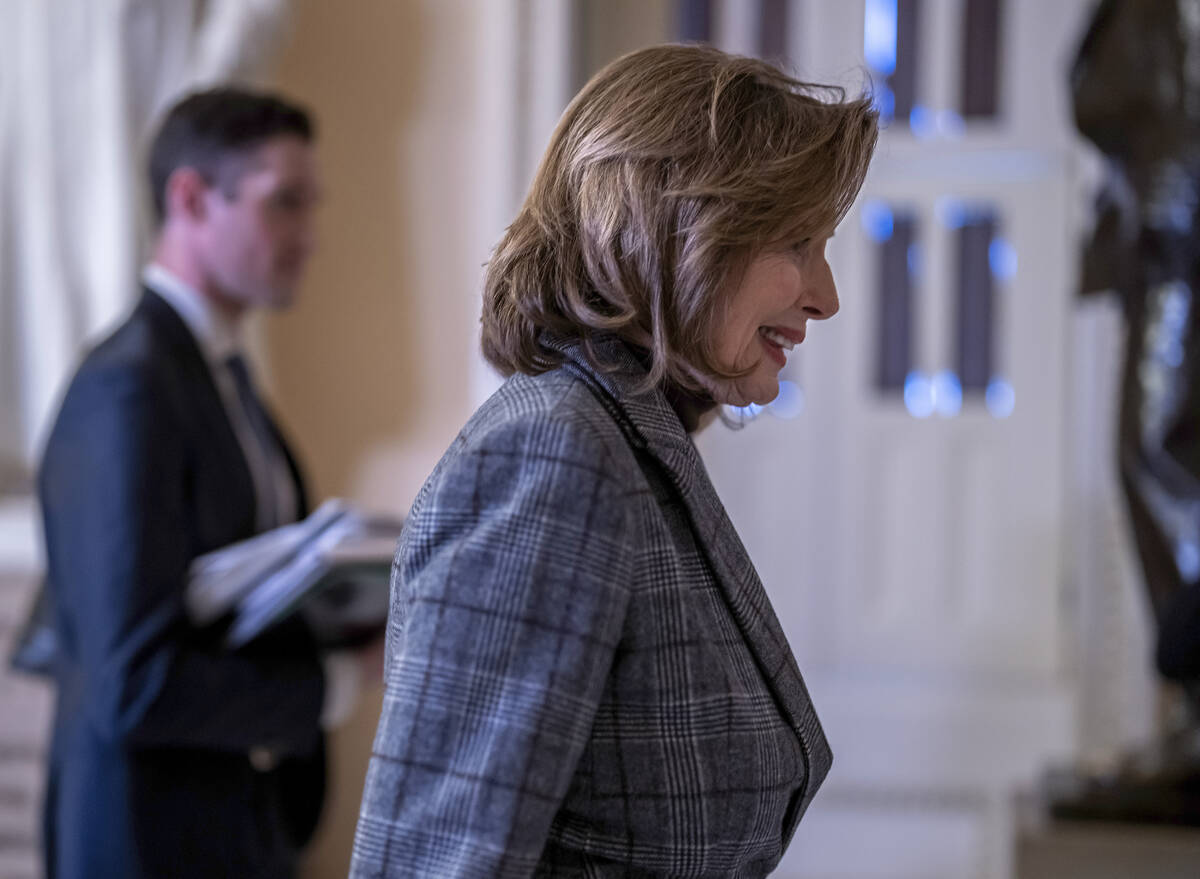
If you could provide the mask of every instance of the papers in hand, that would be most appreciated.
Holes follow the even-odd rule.
[[[402,523],[398,519],[365,515],[342,500],[328,500],[303,521],[284,526],[199,557],[192,564],[186,598],[189,618],[200,627],[232,614],[232,621],[226,636],[228,646],[237,648],[296,611],[302,613],[323,647],[344,647],[369,638],[381,631],[386,623],[390,567]]]

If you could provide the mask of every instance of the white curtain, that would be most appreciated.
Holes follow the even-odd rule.
[[[64,385],[86,344],[114,323],[132,304],[148,230],[148,206],[143,170],[146,141],[164,108],[186,91],[222,80],[254,80],[263,72],[282,29],[288,0],[0,0],[0,472],[32,468]]]

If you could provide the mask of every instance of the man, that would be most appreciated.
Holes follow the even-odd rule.
[[[284,439],[258,399],[241,353],[239,330],[252,309],[290,305],[314,244],[313,217],[319,193],[311,123],[303,111],[274,96],[227,88],[191,95],[171,109],[151,147],[149,173],[159,230],[140,300],[128,320],[88,355],[71,381],[46,449],[38,481],[60,653],[55,670],[58,692],[45,813],[47,874],[53,877],[286,877],[292,875],[296,852],[312,833],[324,793],[322,719],[344,711],[355,664],[321,657],[303,622],[291,621],[235,653],[223,649],[221,630],[192,628],[184,612],[188,565],[197,556],[305,515],[304,485]]]

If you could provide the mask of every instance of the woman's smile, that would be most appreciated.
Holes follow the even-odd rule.
[[[802,329],[798,331],[766,326],[758,328],[759,339],[770,356],[782,370],[787,361],[785,352],[789,352],[804,339],[805,331]]]

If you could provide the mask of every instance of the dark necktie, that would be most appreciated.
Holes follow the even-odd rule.
[[[265,514],[259,521],[269,528],[280,524],[277,491],[274,472],[280,453],[270,420],[255,391],[247,363],[239,353],[226,359],[226,365],[234,379],[238,398],[259,449],[263,483],[257,499]]]

